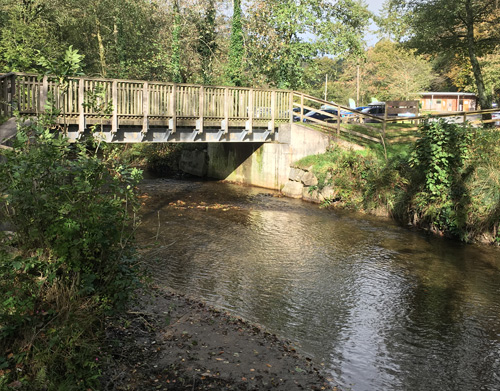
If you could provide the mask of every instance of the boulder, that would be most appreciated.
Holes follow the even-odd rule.
[[[308,171],[302,177],[302,183],[306,186],[317,186],[318,184],[318,180],[314,174],[312,172]]]
[[[301,182],[298,182],[289,180],[285,185],[282,190],[282,192],[285,196],[293,198],[301,198],[303,193],[303,186]]]
[[[305,173],[302,169],[292,167],[290,170],[289,179],[292,181],[301,182],[301,180]]]

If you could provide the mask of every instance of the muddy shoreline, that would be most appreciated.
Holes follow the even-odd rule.
[[[293,344],[268,332],[261,327],[193,298],[162,288],[152,286],[139,293],[135,305],[119,316],[108,320],[106,331],[107,346],[103,348],[103,356],[108,357],[103,366],[102,386],[104,390],[333,390],[338,390],[332,379],[325,376],[322,365],[301,354]]]

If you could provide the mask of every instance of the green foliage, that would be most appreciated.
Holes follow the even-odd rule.
[[[242,86],[242,70],[243,72],[242,64],[244,52],[242,23],[241,18],[241,0],[233,0],[233,12],[231,33],[229,49],[228,77],[232,84],[236,86]]]
[[[197,50],[201,58],[201,68],[203,84],[208,85],[213,84],[213,64],[218,46],[216,39],[217,38],[216,27],[217,29],[216,20],[216,15],[215,0],[209,0],[204,17],[198,21],[198,26],[199,36]]]
[[[85,389],[98,387],[99,368],[97,343],[103,315],[124,306],[137,284],[137,276],[131,244],[133,225],[131,215],[137,207],[135,185],[140,177],[140,171],[116,164],[116,159],[103,150],[104,158],[97,157],[94,145],[70,144],[62,135],[51,133],[43,120],[26,127],[20,128],[12,150],[2,151],[6,161],[0,167],[2,221],[7,221],[14,233],[2,238],[0,256],[0,290],[2,299],[0,303],[0,388],[12,382],[19,382],[21,389]]]
[[[443,120],[435,122],[428,121],[420,128],[421,136],[415,144],[415,148],[410,160],[411,165],[423,176],[425,191],[428,196],[428,201],[444,200],[447,199],[452,188],[458,182],[466,161],[469,156],[469,150],[472,139],[472,133],[471,128],[449,123]]]
[[[329,54],[338,58],[344,58],[350,55],[361,55],[363,45],[363,34],[368,24],[370,13],[361,1],[346,0],[334,2],[325,2],[320,0],[292,1],[254,0],[248,10],[246,25],[248,48],[248,71],[256,78],[260,75],[265,77],[265,82],[283,88],[297,89],[303,87],[304,71],[304,66],[310,63],[317,56],[323,54]]]
[[[412,224],[440,234],[466,241],[475,240],[485,235],[491,241],[500,241],[500,135],[496,130],[480,129],[439,121],[425,123],[420,129],[421,138],[414,144],[405,147],[389,145],[387,162],[382,152],[376,148],[357,152],[335,148],[322,155],[309,156],[299,161],[298,165],[305,168],[312,165],[319,182],[318,187],[331,186],[335,195],[325,203],[379,214],[382,210],[404,224]]]
[[[60,53],[61,44],[56,37],[54,24],[50,22],[55,16],[54,12],[50,7],[46,7],[39,1],[29,1],[5,0],[2,4],[2,10],[0,16],[0,66],[3,72],[18,71],[40,71],[38,60],[42,57],[52,57]]]
[[[180,54],[181,50],[180,43],[181,26],[180,13],[178,1],[174,1],[174,24],[172,38],[172,52],[171,56],[172,80],[175,83],[182,83],[183,81],[181,71]]]
[[[160,144],[151,144],[146,146],[142,156],[146,156],[146,166],[147,170],[157,175],[164,176],[171,176],[177,174],[179,171],[179,163],[183,146],[180,144],[173,144],[164,143]]]

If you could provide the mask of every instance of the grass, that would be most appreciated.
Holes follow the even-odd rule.
[[[468,149],[468,158],[452,171],[453,178],[451,187],[436,200],[427,193],[428,174],[423,167],[413,165],[411,156],[415,148],[414,142],[398,142],[387,144],[387,160],[381,143],[364,143],[365,149],[360,151],[348,150],[335,146],[325,153],[306,157],[296,162],[297,166],[304,169],[311,167],[318,180],[318,189],[328,186],[333,186],[335,196],[324,203],[340,207],[380,214],[381,209],[402,223],[424,227],[447,236],[451,236],[467,242],[476,240],[481,237],[490,242],[500,243],[500,132],[489,129],[473,129],[474,134]],[[411,124],[399,124],[398,129],[407,129]],[[353,124],[349,128],[362,130],[363,127]],[[342,139],[353,140],[343,135]]]

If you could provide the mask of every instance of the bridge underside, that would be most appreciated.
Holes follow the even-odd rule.
[[[260,124],[255,124],[250,128],[244,123],[230,123],[227,129],[221,128],[221,122],[205,123],[201,130],[194,121],[178,121],[175,130],[169,128],[168,124],[160,125],[150,124],[145,127],[141,125],[121,125],[114,130],[109,121],[101,123],[96,123],[92,125],[87,124],[84,131],[76,124],[69,124],[67,134],[70,141],[75,141],[94,133],[94,137],[101,138],[107,142],[112,143],[139,143],[143,142],[176,143],[197,142],[201,143],[214,142],[273,142],[275,139],[275,130],[266,123]]]

